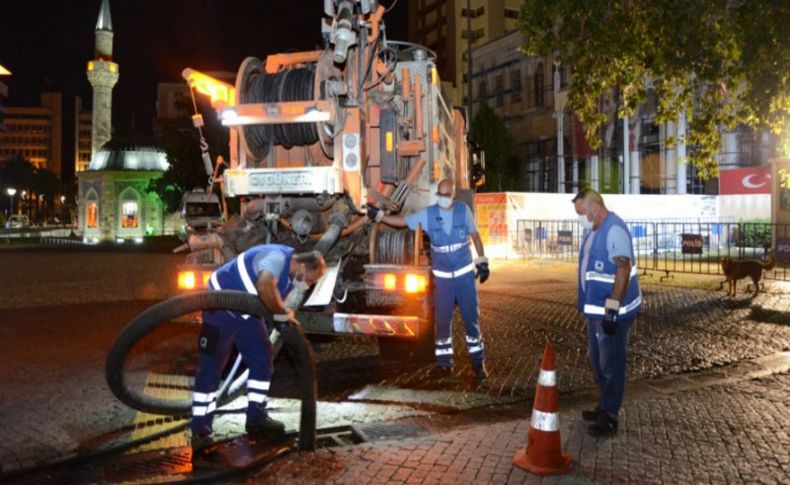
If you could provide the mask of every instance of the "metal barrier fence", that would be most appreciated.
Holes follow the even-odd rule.
[[[722,274],[721,258],[767,260],[772,252],[775,260],[775,268],[765,271],[765,278],[790,281],[790,224],[724,222],[699,220],[695,221],[674,220],[670,221],[632,221],[625,221],[630,230],[639,268],[643,271],[675,272],[703,274]],[[582,235],[582,230],[577,220],[518,220],[517,225],[517,234],[513,241],[514,249],[526,256],[577,261]]]

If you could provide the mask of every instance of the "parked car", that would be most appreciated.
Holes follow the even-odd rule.
[[[29,218],[25,215],[11,215],[8,219],[5,224],[5,228],[10,229],[20,229],[29,228],[30,224]]]

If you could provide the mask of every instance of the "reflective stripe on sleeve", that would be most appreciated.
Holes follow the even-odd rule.
[[[244,253],[242,253],[237,259],[238,270],[240,274],[241,279],[245,288],[248,293],[253,294],[257,294],[257,290],[254,283],[251,280],[247,271],[246,264],[244,260]]]
[[[214,290],[220,290],[222,289],[217,280],[216,272],[213,272],[210,277],[210,284]]]

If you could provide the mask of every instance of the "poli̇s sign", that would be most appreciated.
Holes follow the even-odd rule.
[[[682,234],[682,254],[702,254],[703,244],[703,238],[701,234]]]
[[[771,180],[770,167],[750,167],[741,169],[721,170],[719,174],[719,195],[725,195],[750,194],[771,194]]]
[[[777,238],[776,243],[776,249],[775,254],[777,260],[782,261],[790,260],[790,237],[784,237],[782,238]]]

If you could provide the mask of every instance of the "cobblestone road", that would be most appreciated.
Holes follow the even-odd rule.
[[[564,450],[574,457],[574,467],[568,475],[540,478],[513,466],[513,454],[525,445],[529,426],[529,419],[480,424],[423,437],[328,449],[287,457],[249,479],[246,483],[338,483],[440,484],[598,483],[672,484],[786,483],[790,474],[790,374],[785,374],[677,393],[661,398],[627,400],[621,414],[619,434],[613,439],[597,440],[587,435],[585,423],[578,418],[579,405],[564,409],[560,416]]]
[[[162,298],[172,293],[174,269],[182,258],[165,254],[141,254],[0,250],[0,278],[7,283],[0,299],[0,380],[4,386],[0,399],[0,470],[13,470],[67,456],[100,442],[104,436],[134,421],[134,413],[116,401],[104,385],[103,366],[106,351],[123,324],[150,303],[139,300]],[[319,388],[323,400],[415,406],[423,411],[471,408],[530,396],[546,336],[550,336],[557,352],[559,384],[562,393],[593,385],[586,358],[586,338],[575,306],[575,272],[574,265],[528,261],[492,263],[492,279],[481,287],[481,316],[492,385],[475,385],[463,346],[462,325],[456,321],[456,375],[453,380],[438,382],[427,377],[430,365],[380,360],[375,341],[361,337],[315,344],[319,361]],[[710,291],[716,281],[661,284],[644,277],[645,311],[631,336],[629,353],[630,379],[646,378],[716,366],[790,349],[790,329],[784,312],[753,311],[752,305],[783,300],[771,290],[754,300],[723,298],[723,292]]]

